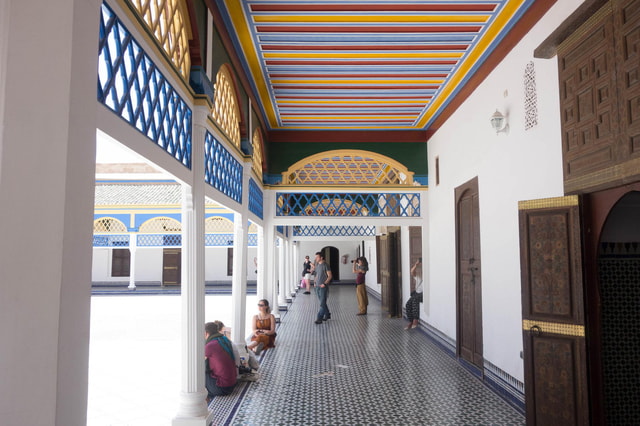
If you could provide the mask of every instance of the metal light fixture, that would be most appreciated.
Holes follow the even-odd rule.
[[[491,117],[490,121],[493,128],[496,132],[496,134],[507,131],[508,126],[506,118],[500,111],[496,109],[495,113]]]

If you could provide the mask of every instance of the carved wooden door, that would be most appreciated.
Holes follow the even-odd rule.
[[[381,285],[381,308],[383,312],[388,312],[390,304],[389,294],[390,295],[389,289],[391,280],[389,268],[389,246],[388,235],[376,236],[377,254],[378,275]]]
[[[457,257],[457,349],[458,356],[479,368],[482,372],[483,366],[482,297],[480,237],[478,180],[475,178],[455,189],[456,203],[456,219]]]
[[[580,225],[579,200],[577,196],[554,198],[519,202],[519,217],[521,256],[521,282],[525,379],[526,416],[528,425],[580,425],[589,423],[584,315],[581,232]]]
[[[398,265],[400,257],[399,255],[400,245],[400,233],[399,229],[388,227],[388,234],[377,237],[377,262],[379,269],[379,274],[381,285],[381,307],[383,311],[388,312],[390,317],[402,316],[401,291],[399,288],[401,284],[400,273]]]
[[[163,272],[162,285],[177,285],[181,284],[181,249],[165,248],[163,251]]]
[[[422,226],[409,226],[409,235],[410,265],[413,266],[417,260],[422,259]],[[410,289],[412,292],[415,288],[415,280],[411,276],[411,284]],[[421,272],[423,277],[426,272],[425,266],[423,264]]]

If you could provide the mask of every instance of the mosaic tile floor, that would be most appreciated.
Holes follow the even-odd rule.
[[[320,325],[314,323],[318,305],[315,294],[303,295],[300,291],[282,318],[275,349],[264,352],[261,358],[260,381],[243,383],[232,396],[214,399],[211,406],[215,414],[213,425],[227,425],[525,425],[524,417],[496,395],[433,343],[420,330],[403,331],[406,321],[381,314],[379,302],[371,297],[368,316],[356,316],[357,306],[354,286],[333,286],[328,303],[333,318]]]

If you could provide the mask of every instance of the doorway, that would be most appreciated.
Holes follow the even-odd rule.
[[[163,264],[162,285],[181,285],[181,248],[163,248]]]
[[[479,196],[478,181],[477,177],[455,189],[456,211],[457,279],[457,355],[474,367],[482,374],[483,366],[482,297],[480,238],[479,207]]]
[[[376,237],[378,274],[381,284],[381,304],[383,311],[388,312],[389,317],[402,317],[402,291],[401,287],[402,283],[401,268],[401,233],[399,227],[387,227],[385,234]]]
[[[600,345],[602,402],[605,424],[640,424],[640,408],[637,403],[637,391],[640,386],[640,374],[637,367],[640,361],[640,335],[634,328],[640,318],[640,223],[640,191],[629,191],[620,197],[610,210],[602,228],[597,249],[598,289],[600,311],[599,315],[600,329],[599,337]]]
[[[324,246],[321,250],[325,258],[325,260],[329,266],[332,274],[332,281],[340,281],[339,251],[336,247],[330,246]]]

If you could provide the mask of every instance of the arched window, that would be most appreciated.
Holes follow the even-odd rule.
[[[413,185],[413,172],[409,172],[402,164],[388,157],[368,151],[352,150],[335,150],[314,155],[299,161],[290,167],[283,175],[283,184],[300,185],[406,185]]]
[[[156,40],[180,72],[185,81],[188,81],[191,65],[189,51],[189,41],[190,33],[189,20],[187,19],[186,6],[183,0],[129,0],[139,16],[154,36]]]
[[[148,220],[141,225],[139,229],[139,233],[151,234],[172,233],[179,233],[182,231],[180,222],[172,218],[166,217],[159,217]]]
[[[234,89],[232,77],[227,66],[222,65],[216,76],[214,102],[213,108],[211,114],[214,120],[235,146],[240,148],[240,112]]]
[[[107,217],[103,217],[94,221],[94,233],[127,233],[127,227],[120,221],[114,218]]]
[[[253,168],[259,178],[262,179],[263,165],[262,141],[262,137],[259,129],[255,129],[252,139],[253,151]]]
[[[205,223],[205,233],[234,233],[234,225],[232,221],[223,217],[217,216],[206,218]]]

